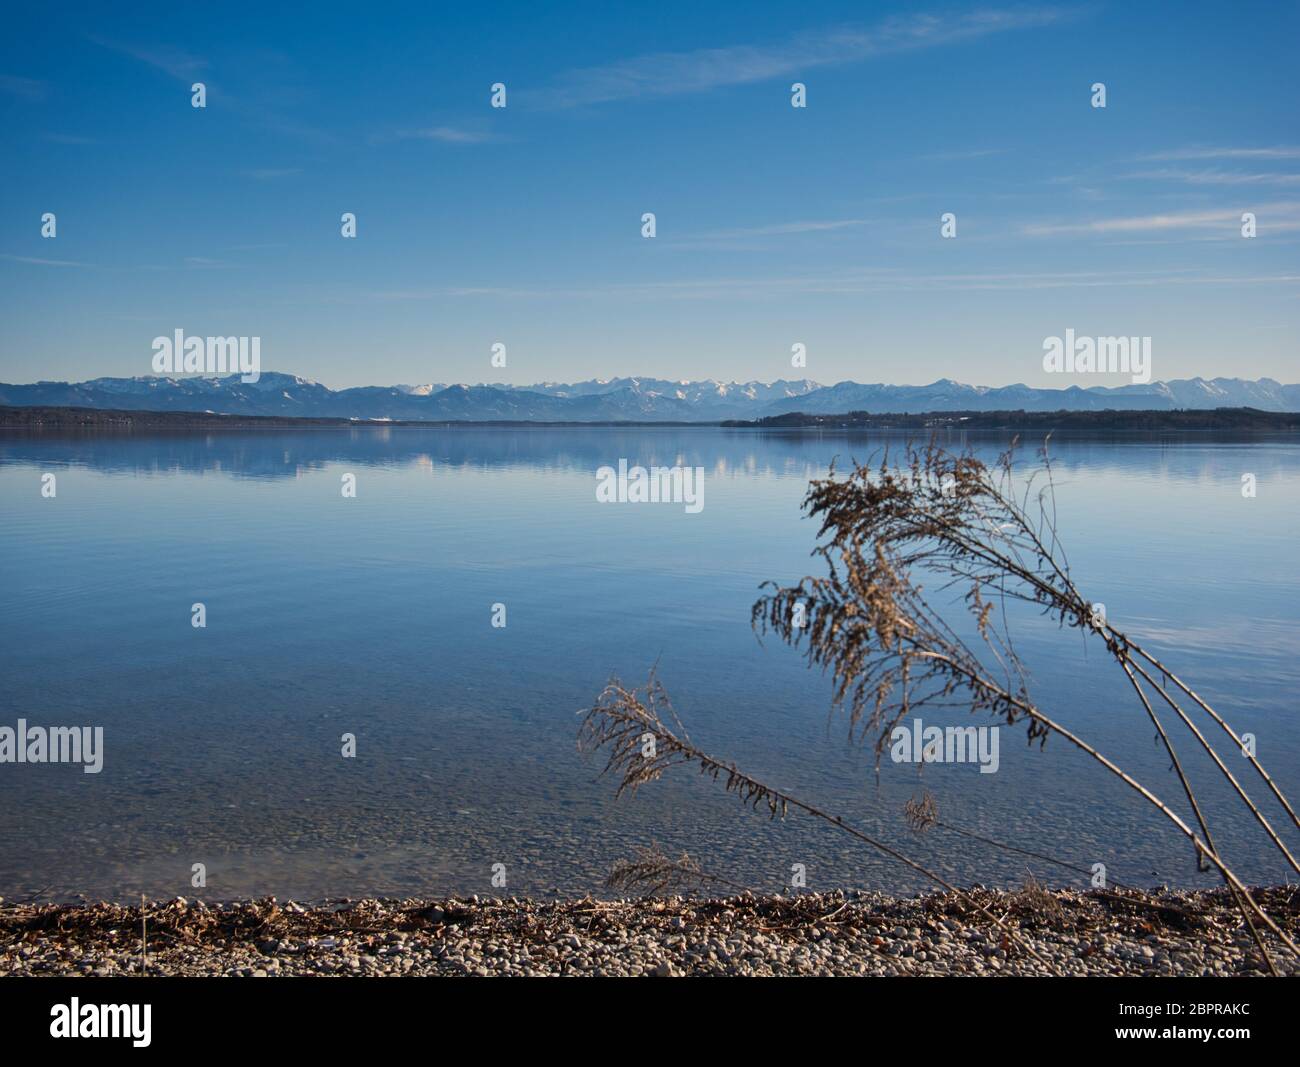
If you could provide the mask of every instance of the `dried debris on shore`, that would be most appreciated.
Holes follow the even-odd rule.
[[[904,899],[859,891],[707,899],[567,900],[341,900],[309,906],[269,899],[221,904],[177,900],[141,906],[0,903],[0,975],[475,975],[1263,975],[1263,964],[1233,900],[1225,890],[1152,892],[1047,890],[1036,886],[1022,891],[972,890],[962,899],[948,893]],[[1255,896],[1292,938],[1300,931],[1300,888],[1259,889]],[[1300,962],[1270,935],[1268,945],[1281,972],[1300,975]],[[971,899],[999,919],[1014,937],[971,908]]]

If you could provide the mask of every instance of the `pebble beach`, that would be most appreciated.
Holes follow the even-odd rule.
[[[117,975],[241,976],[677,976],[1134,975],[1254,976],[1268,973],[1247,927],[1226,891],[1156,890],[1149,892],[1048,890],[997,891],[977,887],[966,892],[901,898],[861,891],[700,899],[691,897],[615,900],[591,898],[557,901],[478,898],[436,900],[333,900],[310,905],[266,899],[218,904],[178,899],[144,905],[0,903],[0,976]],[[1293,941],[1300,935],[1300,888],[1276,887],[1254,890],[1256,899]],[[1300,974],[1300,961],[1271,933],[1263,935],[1280,974]]]

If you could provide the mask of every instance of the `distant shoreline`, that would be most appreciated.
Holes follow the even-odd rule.
[[[392,420],[362,420],[326,417],[249,416],[208,412],[164,411],[47,406],[0,406],[0,430],[47,431],[109,430],[116,431],[286,429],[345,429],[628,428],[712,428],[775,431],[909,430],[1016,431],[1108,433],[1181,432],[1300,433],[1300,412],[1270,412],[1251,408],[1073,411],[970,411],[899,413],[852,412],[839,415],[812,415],[793,413],[753,420],[675,421]]]

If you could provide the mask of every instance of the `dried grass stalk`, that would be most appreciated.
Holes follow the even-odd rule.
[[[1146,800],[1189,840],[1197,860],[1216,867],[1233,896],[1269,969],[1277,973],[1255,919],[1299,955],[1293,940],[1266,914],[1224,859],[1150,694],[1168,706],[1206,752],[1294,871],[1300,866],[1274,827],[1178,700],[1178,693],[1216,723],[1240,747],[1240,738],[1223,717],[1143,647],[1099,617],[1076,586],[1057,530],[1052,466],[1045,441],[1037,468],[1021,479],[1013,466],[1017,441],[990,468],[969,451],[951,454],[932,440],[925,448],[908,444],[895,458],[886,450],[879,460],[811,483],[803,506],[821,522],[815,554],[825,563],[827,575],[806,577],[790,588],[767,583],[751,614],[757,634],[774,633],[832,677],[834,706],[846,712],[850,737],[874,742],[878,766],[894,727],[922,707],[961,707],[1025,728],[1028,741],[1042,746],[1053,733],[1080,749]],[[1194,829],[1152,790],[1035,703],[1009,628],[1006,606],[1024,602],[1060,625],[1101,643],[1128,680],[1166,750],[1200,831]],[[830,822],[951,891],[957,889],[896,849],[692,746],[653,673],[643,697],[613,682],[584,716],[579,747],[608,751],[606,770],[619,778],[618,793],[633,792],[679,763],[693,763],[747,804],[776,818],[794,807]],[[925,596],[921,579],[937,581],[940,590],[958,590],[974,621],[975,648],[962,639]],[[1257,758],[1248,760],[1297,828],[1294,808]],[[937,813],[921,802],[905,814],[915,829],[937,824]],[[660,709],[666,710],[679,732],[667,728]]]
[[[1187,775],[1142,683],[1168,705],[1214,762],[1293,871],[1300,867],[1274,827],[1167,688],[1170,683],[1239,743],[1238,736],[1221,716],[1145,649],[1100,618],[1075,584],[1057,531],[1053,474],[1046,441],[1039,452],[1040,466],[1018,481],[1014,463],[1017,441],[989,468],[971,452],[950,453],[931,441],[926,448],[908,444],[895,459],[886,450],[876,465],[856,465],[844,479],[831,475],[810,485],[804,509],[822,521],[814,554],[826,562],[827,577],[806,577],[794,587],[764,586],[770,591],[753,606],[752,621],[760,635],[772,631],[833,677],[833,704],[847,711],[851,735],[874,739],[878,764],[894,726],[922,707],[964,706],[1014,725],[1024,722],[1029,742],[1042,745],[1053,732],[1082,750],[1149,802],[1191,841],[1197,861],[1212,863],[1239,901],[1248,926],[1258,918],[1294,951],[1295,945],[1260,908],[1221,856]],[[1005,606],[1013,601],[1029,604],[1060,625],[1099,640],[1125,674],[1163,743],[1201,832],[1195,831],[1156,794],[1035,704],[1010,632]],[[976,649],[963,640],[923,595],[922,578],[936,580],[942,590],[958,590],[975,622]],[[1249,761],[1297,827],[1294,809],[1255,756]],[[1273,965],[1256,931],[1257,943],[1271,969]]]

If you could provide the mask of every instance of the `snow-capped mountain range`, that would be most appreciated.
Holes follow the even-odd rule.
[[[256,383],[243,383],[239,376],[175,378],[166,377],[100,378],[78,383],[44,382],[22,385],[0,384],[0,405],[76,407],[207,412],[288,417],[329,417],[371,420],[675,421],[696,422],[758,418],[795,412],[822,414],[1018,410],[1157,410],[1250,407],[1268,411],[1300,411],[1300,384],[1286,385],[1271,379],[1197,378],[1106,387],[1035,388],[1021,384],[999,387],[970,386],[946,378],[923,386],[867,384],[845,381],[827,387],[809,379],[762,382],[679,381],[634,377],[571,383],[371,386],[336,390],[295,375],[265,372]]]

